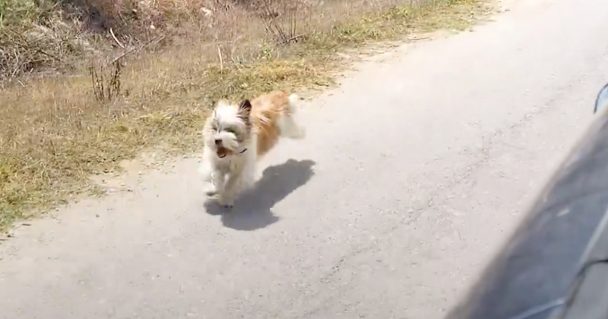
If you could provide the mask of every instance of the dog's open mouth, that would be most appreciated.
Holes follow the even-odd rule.
[[[224,158],[229,155],[229,150],[223,147],[218,147],[216,153],[219,158]]]

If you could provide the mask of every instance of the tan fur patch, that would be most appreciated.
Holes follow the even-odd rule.
[[[284,114],[290,115],[292,111],[288,101],[289,94],[283,91],[275,91],[259,96],[251,101],[252,105],[251,117],[252,125],[257,132],[258,142],[257,140],[258,155],[260,156],[268,152],[277,142],[279,138],[280,132],[277,122],[280,116]]]

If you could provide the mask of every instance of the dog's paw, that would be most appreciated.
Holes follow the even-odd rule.
[[[210,197],[214,196],[218,194],[217,188],[213,185],[211,184],[207,184],[205,188],[204,186],[204,192],[206,196]]]
[[[219,203],[223,208],[230,209],[234,207],[234,203],[233,201],[229,201],[220,199],[219,202]]]
[[[222,196],[220,196],[220,197],[218,200],[219,203],[223,208],[228,209],[232,209],[234,206],[234,201],[231,199],[226,198]]]

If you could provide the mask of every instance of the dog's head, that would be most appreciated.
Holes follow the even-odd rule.
[[[249,100],[244,100],[238,105],[223,100],[218,102],[212,114],[207,120],[204,131],[205,144],[216,153],[218,157],[223,158],[231,155],[238,154],[245,151],[250,140],[251,134],[251,128],[250,115],[252,106]]]

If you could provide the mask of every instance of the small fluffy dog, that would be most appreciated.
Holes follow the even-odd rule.
[[[225,100],[218,102],[211,116],[207,120],[203,129],[204,143],[202,171],[208,187],[206,191],[207,196],[217,196],[220,204],[226,207],[232,207],[235,199],[238,194],[253,184],[257,159],[269,151],[277,142],[281,136],[297,139],[304,137],[304,129],[296,123],[294,116],[300,100],[298,96],[294,94],[289,95],[282,91],[275,91],[250,100],[245,100],[238,104],[233,104]]]

